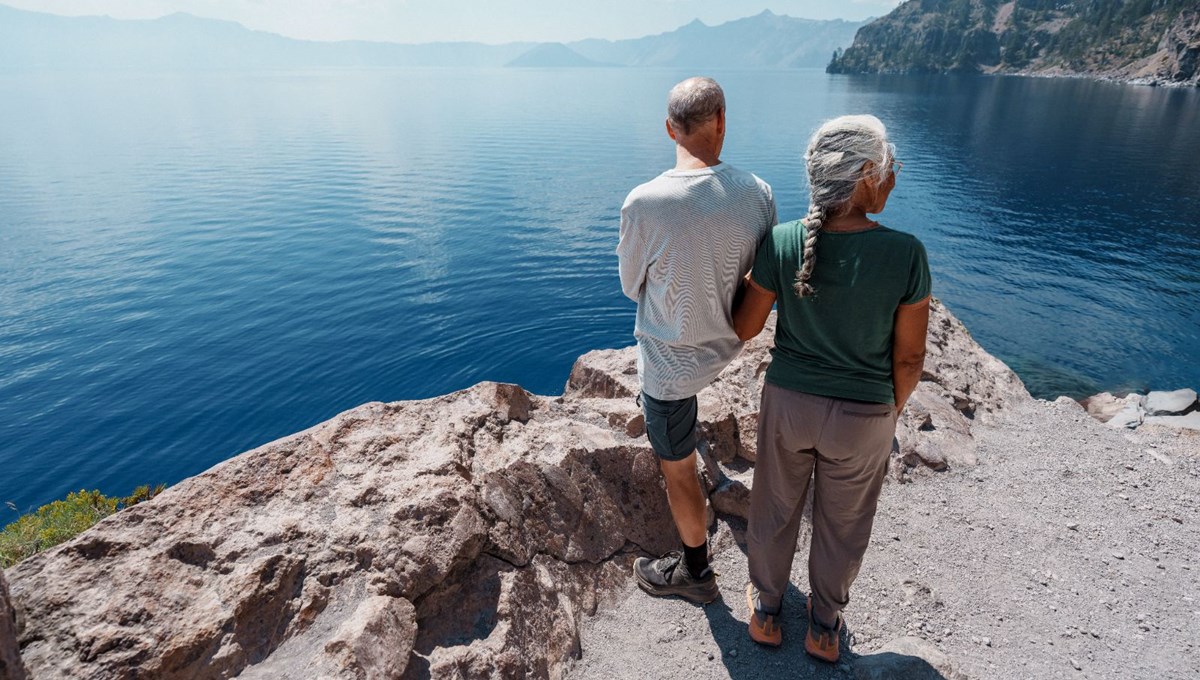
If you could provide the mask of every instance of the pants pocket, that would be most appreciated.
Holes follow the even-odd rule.
[[[887,404],[881,404],[876,406],[843,406],[840,410],[841,415],[852,418],[873,419],[881,419],[894,417],[895,412],[895,408]]]

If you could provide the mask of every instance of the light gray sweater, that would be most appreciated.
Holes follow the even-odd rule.
[[[740,280],[753,264],[756,248],[769,229],[777,223],[776,209],[770,186],[754,175],[723,163],[709,168],[688,171],[670,170],[631,191],[621,211],[620,239],[617,249],[623,293],[638,303],[635,331],[639,349],[638,372],[643,392],[663,401],[692,397],[711,382],[736,355],[741,346],[732,326],[732,301]]]

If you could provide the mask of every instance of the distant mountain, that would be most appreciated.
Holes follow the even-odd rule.
[[[247,68],[280,69],[337,67],[445,66],[450,67],[502,66],[533,47],[534,43],[491,45],[476,43],[437,43],[414,45],[357,41],[323,42],[298,40],[245,28],[237,23],[203,18],[181,13],[152,20],[118,20],[107,17],[66,17],[20,10],[0,5],[0,70],[118,70],[145,69],[182,70]]]
[[[700,68],[772,68],[825,66],[833,52],[851,44],[855,33],[865,22],[823,21],[793,18],[765,11],[759,15],[732,21],[716,26],[709,26],[698,20],[671,32],[641,38],[615,41],[591,39],[567,44],[572,49],[591,60],[628,66],[670,66]]]
[[[107,17],[66,17],[22,10],[0,5],[0,71],[29,70],[140,70],[279,69],[378,67],[480,67],[519,66],[572,67],[597,65],[756,68],[769,68],[824,65],[835,48],[847,47],[860,24],[842,21],[814,21],[774,15],[770,12],[712,27],[696,21],[673,32],[631,40],[586,40],[566,45],[555,43],[513,43],[498,45],[475,43],[434,43],[414,45],[357,41],[325,42],[298,40],[246,28],[237,23],[176,14],[153,20],[118,20]]]
[[[587,58],[561,43],[545,43],[536,46],[508,63],[508,67],[594,67],[606,65]]]
[[[833,73],[875,73],[952,72],[1073,74],[1164,84],[1200,85],[1200,5],[1192,0],[909,0],[887,15],[859,29],[852,46],[834,57],[827,69]]]

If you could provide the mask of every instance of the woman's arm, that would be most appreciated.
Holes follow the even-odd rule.
[[[746,276],[744,286],[745,290],[739,302],[736,302],[733,316],[735,332],[740,340],[746,341],[756,336],[761,332],[770,313],[776,298],[775,294],[755,283],[750,275]]]
[[[928,324],[930,299],[928,295],[924,300],[908,305],[900,305],[895,312],[892,368],[896,409],[897,415],[901,412],[906,402],[918,384],[923,371],[926,348],[926,339]]]

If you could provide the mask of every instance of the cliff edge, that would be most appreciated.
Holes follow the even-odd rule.
[[[17,639],[23,663],[35,678],[284,678],[563,677],[569,673],[611,675],[602,665],[611,662],[624,677],[659,677],[641,663],[670,658],[652,647],[660,621],[612,619],[612,612],[684,605],[631,596],[629,568],[634,556],[673,549],[677,540],[635,397],[637,386],[634,349],[593,351],[577,360],[562,397],[535,396],[514,385],[484,383],[458,393],[422,401],[366,404],[303,432],[244,453],[104,521],[68,543],[24,561],[5,573],[23,627]],[[1016,443],[1030,434],[1014,424],[1037,405],[1011,370],[982,350],[944,306],[933,305],[926,372],[901,421],[886,494],[954,487],[973,472],[997,435]],[[714,511],[713,534],[725,597],[737,610],[738,538],[748,506],[758,400],[774,322],[700,396],[702,477]],[[892,638],[889,657],[847,657],[858,677],[890,658],[911,659],[925,630],[877,622],[877,642]],[[605,620],[632,636],[634,649],[603,647]],[[954,517],[954,508],[934,505],[933,515],[915,520],[935,527]],[[935,605],[918,584],[909,597],[918,609]],[[14,647],[0,616],[0,659]],[[1077,415],[1116,437],[1123,435],[1092,420],[1077,406],[1063,418]],[[737,677],[728,666],[715,666],[716,677]],[[1200,545],[1189,523],[1184,545]],[[982,585],[964,573],[964,584]]]
[[[859,29],[852,46],[836,54],[826,70],[831,73],[1004,73],[1046,75],[1078,75],[1148,84],[1200,86],[1200,10],[1190,0],[1162,0],[1158,2],[1055,2],[999,0],[908,0],[889,14]]]

